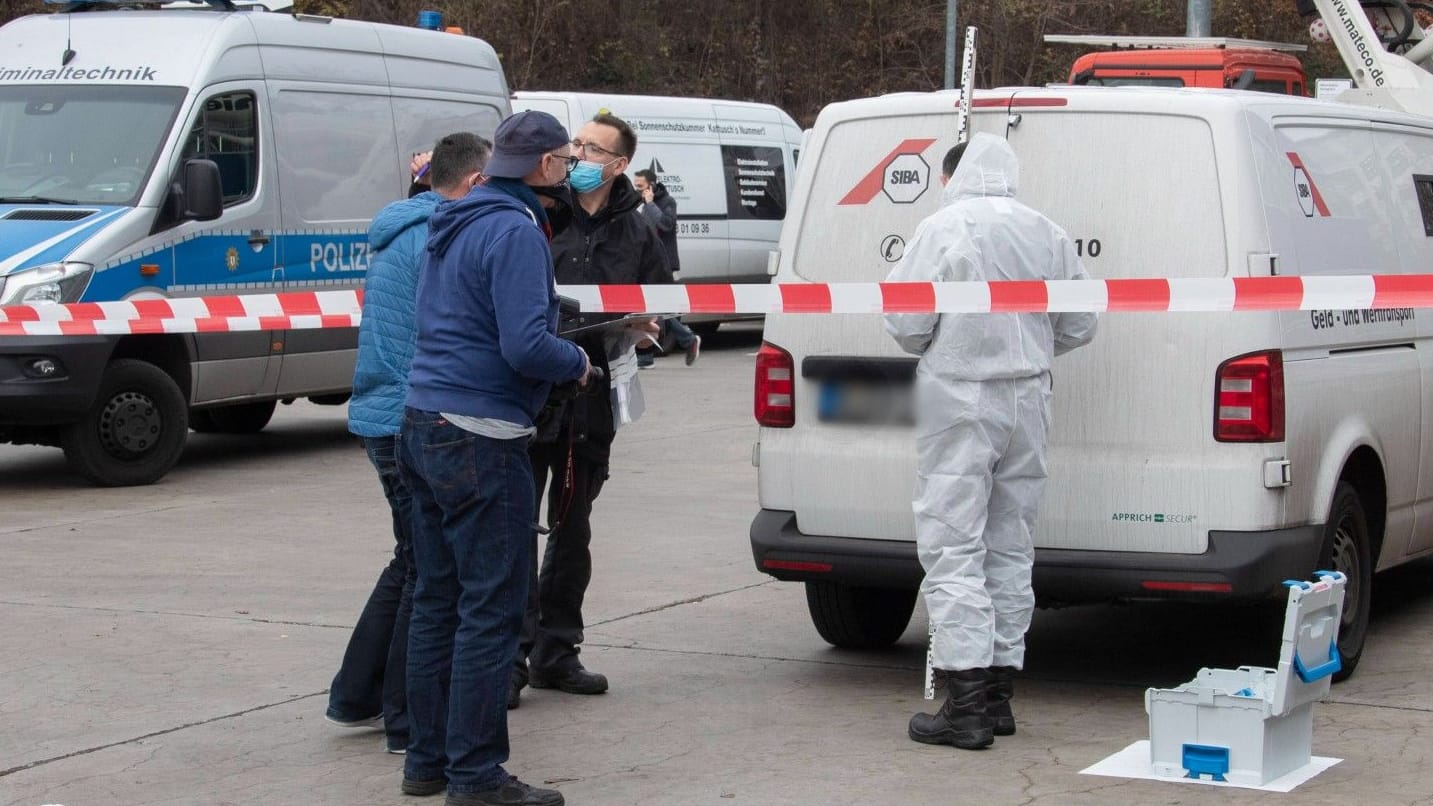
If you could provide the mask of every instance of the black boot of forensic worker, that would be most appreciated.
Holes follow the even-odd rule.
[[[988,704],[988,712],[993,724],[994,736],[1010,736],[1016,734],[1016,725],[1010,703],[1013,693],[1013,678],[1016,668],[1011,666],[991,666],[990,670],[992,674],[992,682]]]
[[[988,713],[988,702],[992,685],[992,675],[988,668],[958,671],[934,670],[937,688],[944,684],[947,696],[945,702],[936,714],[918,713],[911,718],[908,728],[909,737],[914,741],[930,744],[947,744],[964,749],[978,749],[990,746],[994,740],[993,722]]]

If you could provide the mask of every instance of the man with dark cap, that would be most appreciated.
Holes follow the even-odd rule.
[[[534,420],[553,383],[588,379],[592,367],[582,349],[557,337],[558,307],[545,210],[532,188],[561,183],[573,164],[566,130],[549,114],[527,110],[505,120],[496,131],[492,153],[484,171],[489,180],[460,199],[440,204],[433,217],[416,299],[418,329],[400,445],[400,468],[414,500],[413,543],[417,570],[408,659],[408,704],[412,726],[401,791],[414,796],[447,792],[447,806],[502,804],[557,806],[565,802],[560,792],[529,787],[501,768],[509,755],[506,705],[511,666],[521,628],[531,565],[534,489],[527,447]]]

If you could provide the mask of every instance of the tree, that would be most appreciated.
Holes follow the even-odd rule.
[[[297,0],[297,12],[406,25],[415,24],[419,10],[440,10],[447,24],[484,38],[496,48],[513,89],[577,90],[714,97],[775,103],[808,126],[823,106],[837,100],[900,91],[927,91],[944,85],[945,1],[937,0],[583,0]],[[980,31],[977,86],[1037,85],[1065,80],[1070,63],[1083,51],[1079,47],[1044,43],[1047,33],[1095,33],[1181,36],[1188,0],[962,0],[960,26],[975,25]],[[1217,0],[1212,25],[1218,35],[1293,42],[1307,42],[1307,29],[1290,0],[1252,3],[1242,0]],[[1312,47],[1305,60],[1310,76],[1346,75],[1331,44]],[[45,9],[40,0],[0,0],[0,21]]]

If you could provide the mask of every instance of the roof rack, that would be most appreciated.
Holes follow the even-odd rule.
[[[1101,47],[1143,49],[1218,49],[1237,48],[1258,49],[1288,52],[1303,52],[1307,50],[1307,45],[1222,37],[1170,37],[1103,35],[1045,35],[1046,43],[1065,44],[1076,44]]]

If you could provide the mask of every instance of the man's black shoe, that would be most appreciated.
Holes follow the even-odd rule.
[[[444,806],[564,806],[565,800],[562,794],[556,790],[535,788],[520,781],[515,777],[510,777],[507,782],[493,789],[469,793],[449,793]]]
[[[520,705],[520,699],[522,686],[515,683],[511,683],[507,704],[507,710],[516,710]]]
[[[909,722],[908,733],[912,740],[928,744],[948,744],[964,749],[979,749],[990,746],[994,741],[994,724],[988,713],[988,702],[994,678],[988,668],[960,671],[934,670],[937,687],[944,686],[947,690],[947,698],[937,714],[916,713]]]
[[[535,669],[531,672],[530,685],[535,688],[546,689],[556,689],[573,694],[592,695],[604,693],[608,690],[608,680],[604,675],[591,672],[580,666],[568,670],[554,673],[542,673]]]
[[[447,787],[447,780],[443,778],[424,780],[410,779],[405,775],[402,781],[401,790],[403,794],[415,796],[428,796],[443,793]]]

